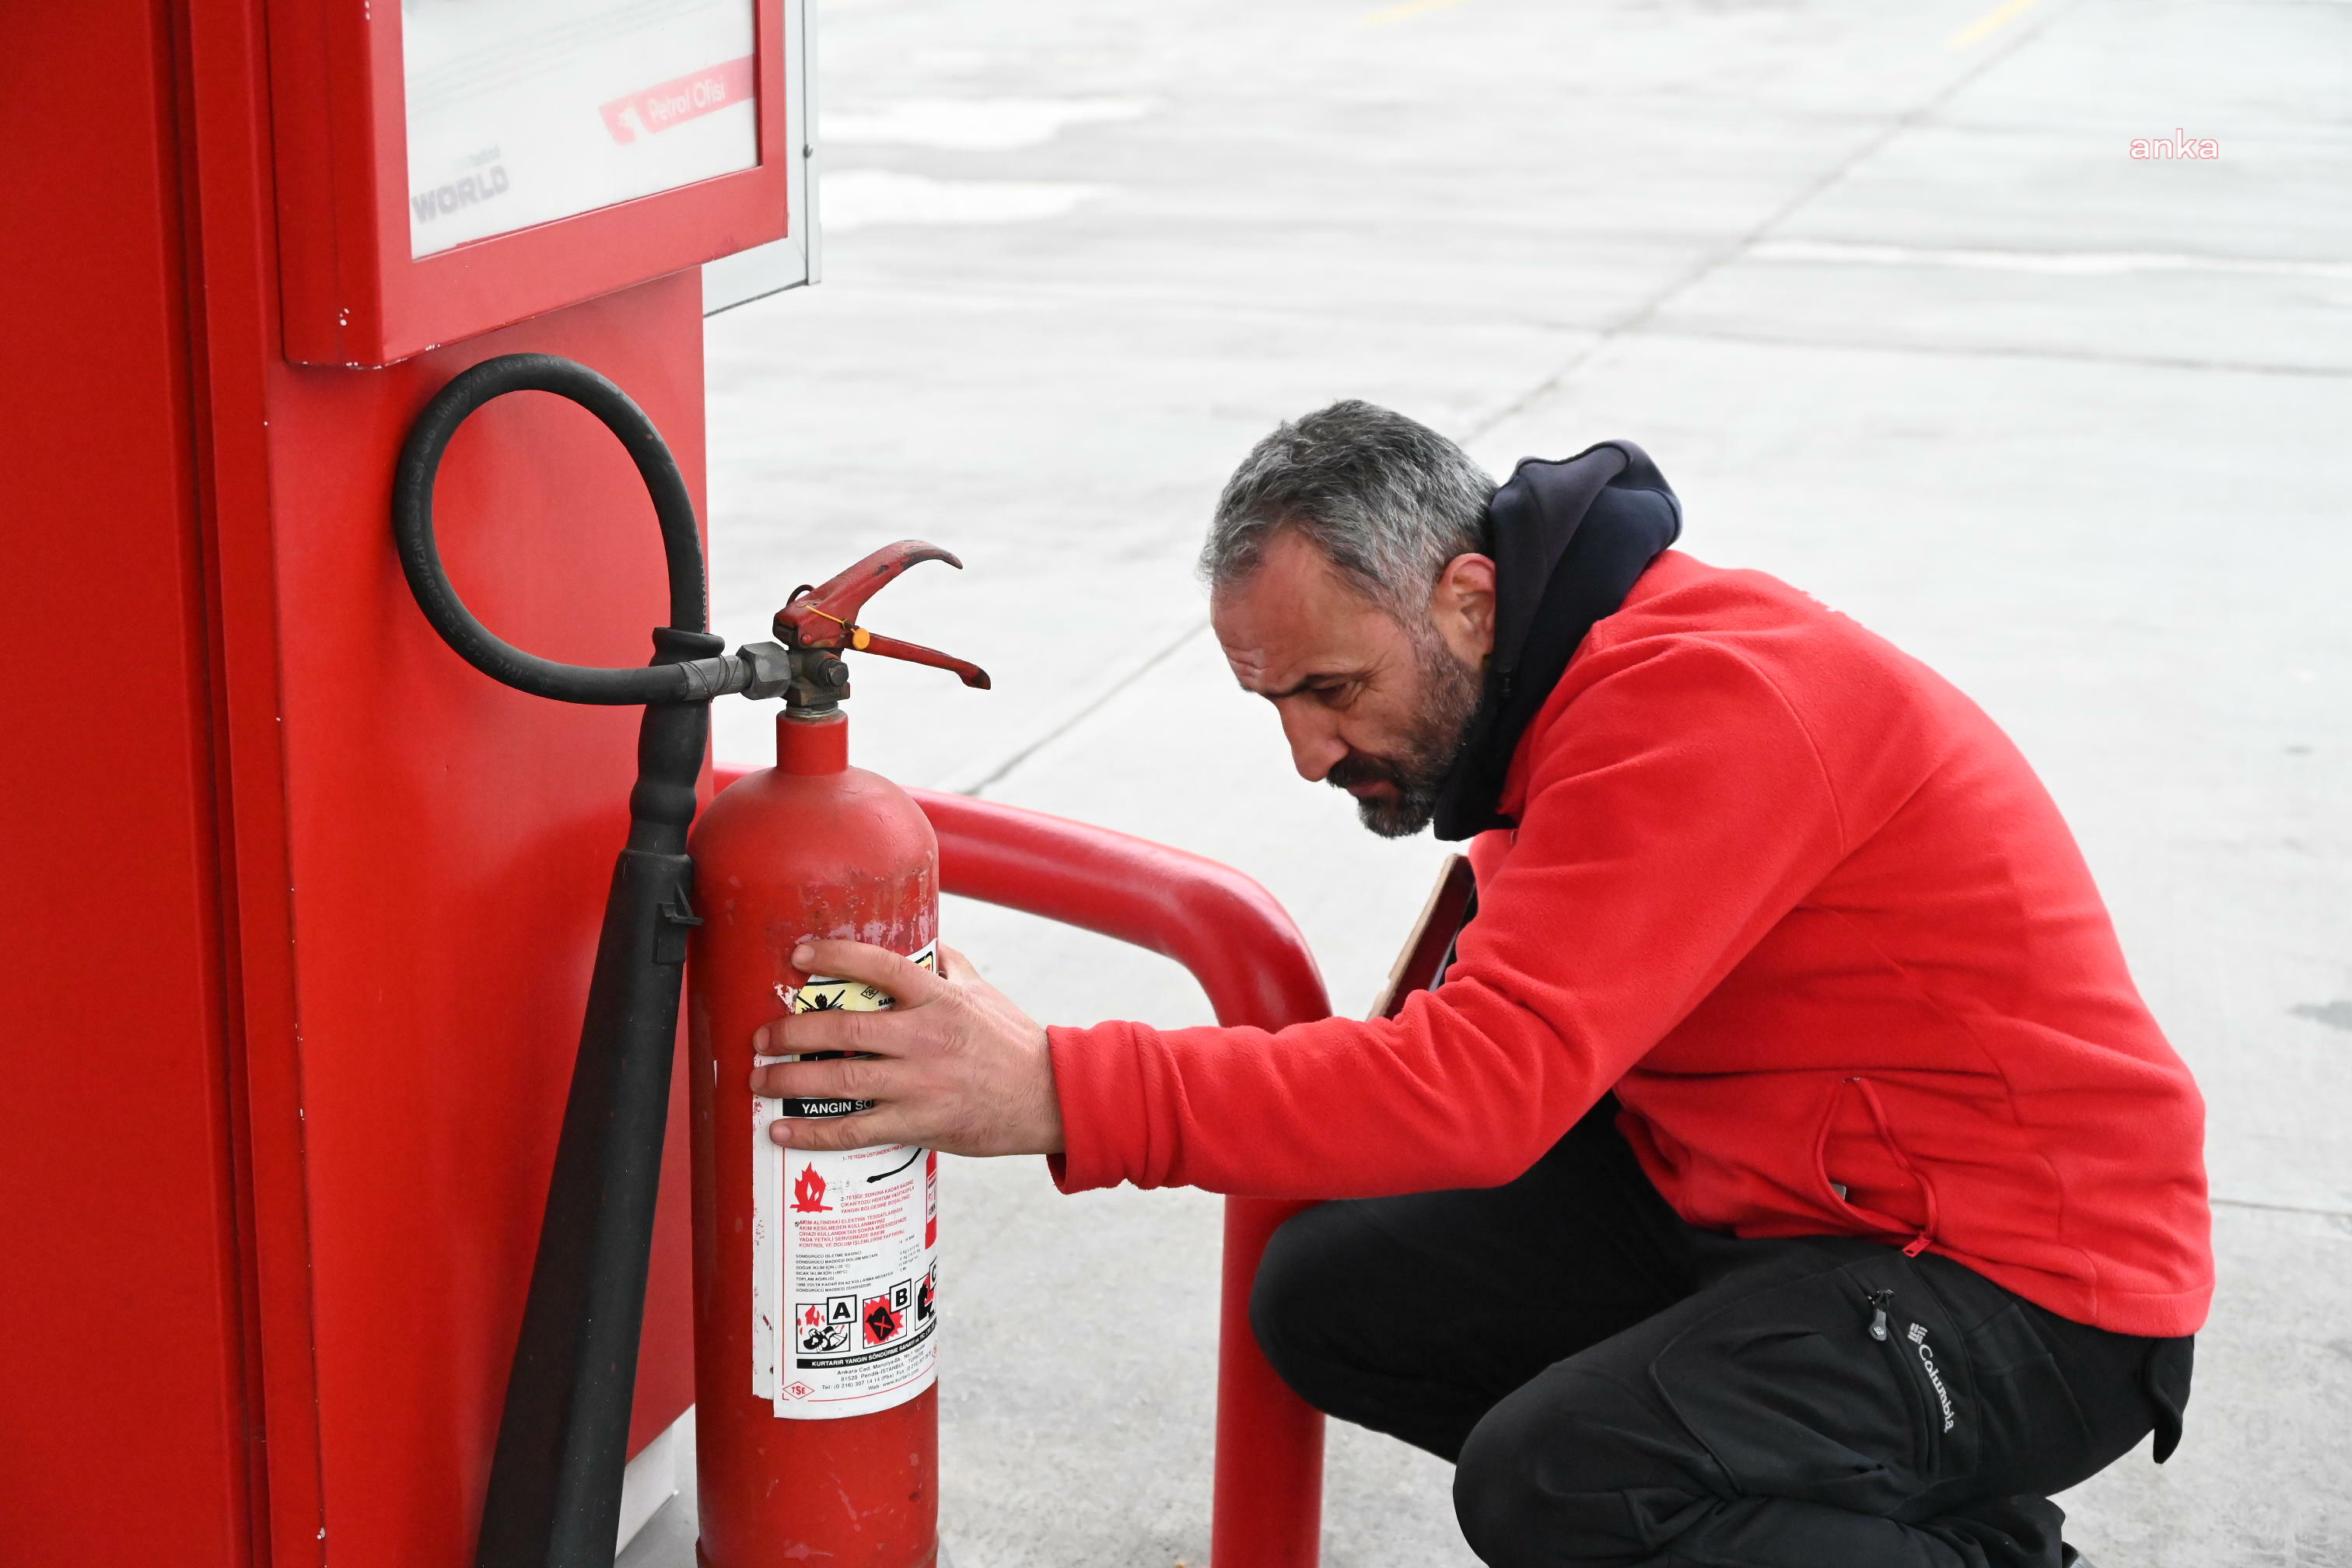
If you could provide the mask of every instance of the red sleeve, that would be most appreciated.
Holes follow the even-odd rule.
[[[1206,1026],[1163,1032],[1133,1022],[1048,1030],[1067,1144],[1053,1173],[1066,1192],[1133,1182],[1265,1196],[1357,1196],[1498,1184],[1518,1176],[1693,1006],[1843,856],[1837,814],[1820,760],[1798,717],[1776,687],[1738,655],[1703,641],[1662,640],[1594,654],[1609,667],[1536,721],[1526,807],[1514,844],[1486,885],[1444,984],[1413,997],[1393,1021],[1328,1019],[1279,1031]]]

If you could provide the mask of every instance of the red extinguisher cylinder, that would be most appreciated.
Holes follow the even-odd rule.
[[[937,1559],[937,1391],[929,1373],[936,1282],[926,1263],[936,1242],[935,1155],[915,1149],[813,1157],[790,1150],[762,1152],[775,1104],[750,1093],[754,1029],[789,1012],[821,1006],[889,1005],[868,986],[799,971],[791,954],[807,938],[851,938],[913,956],[929,953],[937,938],[938,846],[923,812],[890,781],[847,764],[847,719],[837,711],[778,719],[778,767],[749,774],[719,794],[692,833],[700,916],[689,952],[697,1342],[697,1437],[702,1568],[926,1568]]]

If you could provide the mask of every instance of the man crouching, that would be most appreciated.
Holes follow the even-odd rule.
[[[1675,550],[1681,508],[1655,464],[1627,441],[1521,466],[1499,489],[1451,441],[1392,412],[1345,402],[1277,428],[1247,457],[1222,496],[1203,555],[1218,640],[1241,687],[1275,706],[1300,774],[1347,789],[1374,832],[1469,838],[1476,895],[1442,982],[1386,1019],[1255,1028],[1041,1027],[958,963],[938,978],[856,943],[814,943],[810,964],[898,992],[898,1012],[769,1025],[763,1053],[858,1049],[877,1059],[763,1068],[761,1093],[875,1100],[873,1111],[779,1131],[797,1148],[905,1141],[969,1153],[1046,1152],[1065,1191],[1118,1184],[1334,1199],[1279,1230],[1258,1275],[1252,1319],[1275,1368],[1312,1405],[1455,1461],[1458,1520],[1486,1563],[1843,1568],[2055,1568],[2076,1560],[2050,1500],[2154,1434],[2159,1462],[2175,1446],[2212,1278],[2198,1089],[2137,994],[2089,870],[2042,784],[1991,720],[1923,664],[1770,576],[1711,567]]]

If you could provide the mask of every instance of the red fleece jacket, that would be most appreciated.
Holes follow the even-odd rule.
[[[1502,808],[1521,826],[1473,841],[1480,904],[1444,983],[1389,1021],[1324,1020],[1280,1031],[1209,1027],[1160,1032],[1133,1022],[1049,1030],[1067,1140],[1055,1173],[1064,1189],[1187,1184],[1231,1194],[1337,1197],[1498,1184],[1519,1175],[1612,1087],[1623,1131],[1655,1185],[1687,1222],[1752,1237],[1846,1232],[1927,1246],[2061,1315],[2119,1332],[2169,1337],[2200,1328],[2213,1289],[2200,1092],[2135,991],[2104,905],[2067,827],[2028,763],[1984,713],[1933,672],[1850,620],[1765,574],[1716,569],[1670,551],[1591,633],[1517,747]]]

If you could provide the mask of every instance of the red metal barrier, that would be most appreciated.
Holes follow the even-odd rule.
[[[1328,994],[1304,939],[1281,906],[1254,879],[1205,858],[1097,826],[970,797],[914,790],[940,839],[942,889],[1090,930],[1160,953],[1182,964],[1202,985],[1220,1023],[1274,1028],[1329,1016]],[[1224,1214],[1211,1560],[1215,1568],[1315,1568],[1319,1555],[1324,1419],[1283,1385],[1258,1351],[1247,1318],[1248,1296],[1261,1254],[1275,1227],[1307,1204],[1233,1196]],[[747,770],[720,765],[715,782],[722,789]]]

